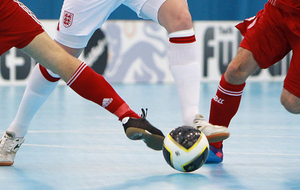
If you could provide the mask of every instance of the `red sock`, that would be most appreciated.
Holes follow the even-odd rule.
[[[46,68],[39,64],[40,71],[44,77],[44,78],[50,82],[56,82],[61,79],[59,78],[58,78],[51,76],[48,72]]]
[[[220,125],[228,127],[231,120],[234,116],[238,110],[240,103],[242,94],[245,84],[246,83],[244,83],[240,85],[233,85],[225,81],[224,75],[223,75],[220,81],[217,92],[214,98],[212,98],[211,102],[211,106],[209,122],[215,125]],[[214,143],[210,143],[210,145],[212,145],[217,148],[221,148],[222,144],[222,140],[221,142]]]
[[[76,93],[77,93],[81,96],[87,99],[96,103],[117,116],[118,116],[120,121],[125,117],[129,117],[140,118],[134,111],[130,109],[126,102],[119,96],[110,84],[106,81],[102,75],[98,74],[92,69],[83,62],[78,68],[66,85],[70,86]]]

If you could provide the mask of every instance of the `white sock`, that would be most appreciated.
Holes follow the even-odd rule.
[[[16,116],[11,124],[7,130],[15,133],[17,138],[18,137],[23,137],[27,134],[29,125],[34,116],[38,110],[57,86],[58,82],[51,82],[46,79],[45,79],[40,70],[39,65],[38,63],[33,70],[30,77],[27,85],[21,102],[17,113]]]
[[[183,123],[185,125],[190,125],[192,124],[196,114],[199,114],[200,85],[200,67],[199,56],[197,50],[196,42],[175,43],[170,42],[169,47],[169,52],[170,68],[174,78],[176,84],[179,97]],[[193,29],[190,29],[169,34],[169,38],[176,38],[181,39],[183,36],[183,42],[184,42],[184,37],[189,37],[194,35]]]

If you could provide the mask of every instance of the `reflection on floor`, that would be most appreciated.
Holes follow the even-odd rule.
[[[231,137],[224,142],[224,162],[220,164],[206,164],[193,173],[181,173],[173,169],[166,164],[160,151],[156,152],[149,149],[141,142],[130,141],[124,134],[122,126],[115,116],[110,114],[102,108],[81,98],[67,87],[59,86],[49,98],[36,115],[32,122],[24,144],[19,151],[13,166],[0,168],[0,189],[57,190],[63,189],[70,190],[92,189],[107,190],[117,190],[121,189],[132,190],[150,189],[165,190],[199,189],[203,190],[234,189],[263,189],[281,190],[286,189],[300,189],[300,136],[300,119],[298,115],[293,115],[284,110],[279,101],[282,86],[280,82],[264,83],[253,82],[246,85],[239,112],[231,122]],[[115,89],[135,111],[140,112],[140,108],[149,108],[147,119],[166,134],[172,129],[182,124],[176,89],[173,84],[165,85],[151,85],[139,84],[137,85],[114,85]],[[12,87],[0,87],[0,112],[1,125],[0,129],[1,135],[11,122],[16,112],[24,90],[25,86],[16,86]],[[208,119],[210,102],[216,91],[217,83],[202,83],[201,88],[201,113]]]

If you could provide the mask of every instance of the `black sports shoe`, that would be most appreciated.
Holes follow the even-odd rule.
[[[141,118],[133,118],[129,117],[125,118],[122,120],[124,129],[127,137],[132,140],[143,140],[149,148],[156,150],[162,150],[164,138],[164,134],[158,129],[153,126],[146,120],[146,116],[147,112],[146,113],[144,109],[142,109],[142,113]]]

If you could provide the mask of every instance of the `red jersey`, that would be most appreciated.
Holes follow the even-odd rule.
[[[269,3],[278,8],[284,11],[289,13],[298,14],[300,15],[300,0],[268,0]]]
[[[265,8],[257,13],[256,17],[244,20],[244,22],[240,23],[236,26],[240,31],[244,37],[239,46],[251,51],[255,59],[261,68],[268,68],[282,59],[292,50],[293,52],[288,71],[284,83],[284,88],[294,95],[300,98],[300,82],[299,78],[300,74],[300,53],[300,27],[299,0],[269,0],[269,2],[265,4]],[[293,11],[298,11],[297,14],[290,14],[295,12]],[[296,3],[298,5],[293,7]],[[287,4],[288,1],[291,4]]]

